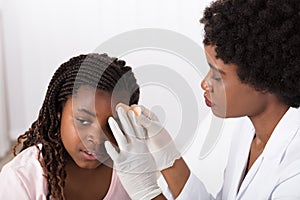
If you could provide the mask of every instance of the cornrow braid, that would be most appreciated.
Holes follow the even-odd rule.
[[[38,119],[34,121],[28,131],[18,137],[18,141],[14,148],[14,154],[16,155],[16,148],[22,144],[20,152],[31,146],[35,146],[39,149],[39,154],[38,158],[44,170],[48,185],[48,192],[47,199],[54,198],[60,200],[64,200],[64,189],[66,174],[65,167],[68,154],[64,147],[60,137],[60,121],[59,116],[68,98],[75,94],[80,86],[87,85],[112,93],[116,90],[125,92],[129,94],[129,105],[137,104],[139,99],[139,87],[132,71],[132,67],[127,66],[125,61],[110,57],[106,54],[100,54],[92,53],[90,54],[77,56],[62,64],[55,72],[49,84],[45,99],[39,113]],[[38,144],[42,144],[42,150],[38,148]],[[41,155],[44,157],[42,162]]]

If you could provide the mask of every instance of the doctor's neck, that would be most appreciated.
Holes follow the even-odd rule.
[[[263,111],[258,114],[253,116],[249,116],[250,119],[255,129],[255,139],[260,142],[265,146],[272,134],[275,128],[281,119],[287,111],[289,108],[289,106],[280,101],[275,97],[272,101],[269,101],[267,105],[263,110]]]

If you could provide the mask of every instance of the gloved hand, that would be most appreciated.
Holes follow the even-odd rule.
[[[118,144],[118,150],[108,141],[105,142],[105,145],[107,152],[113,160],[116,171],[123,186],[129,195],[131,199],[136,200],[148,200],[153,198],[157,196],[162,193],[162,192],[157,183],[156,176],[156,168],[155,162],[152,156],[149,152],[144,140],[138,138],[133,128],[129,122],[125,111],[122,107],[117,107],[117,113],[120,120],[123,128],[125,132],[125,136],[114,119],[111,116],[108,121],[111,129]]]
[[[175,160],[180,158],[181,156],[180,152],[177,150],[176,146],[168,132],[161,124],[155,114],[143,106],[139,105],[134,105],[130,108],[127,108],[127,115],[132,126],[136,133],[136,136],[142,139],[146,137],[146,142],[148,149],[154,158],[157,168],[160,172],[161,171],[174,165]],[[126,105],[122,104],[117,105],[122,106],[126,111]]]

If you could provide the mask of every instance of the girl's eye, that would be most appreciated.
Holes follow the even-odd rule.
[[[81,118],[76,118],[76,120],[79,124],[84,125],[88,125],[92,123],[88,120]]]

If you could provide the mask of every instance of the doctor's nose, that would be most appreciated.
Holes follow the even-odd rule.
[[[201,88],[206,92],[210,92],[212,87],[211,86],[210,82],[208,80],[208,73],[205,78],[201,81]]]

